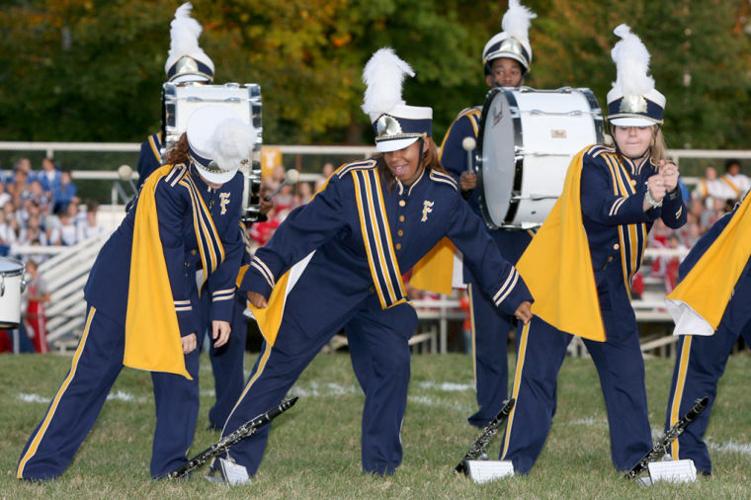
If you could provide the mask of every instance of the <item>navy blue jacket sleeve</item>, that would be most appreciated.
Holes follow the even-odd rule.
[[[512,315],[523,301],[533,301],[531,294],[516,268],[504,259],[497,247],[486,231],[481,220],[457,194],[455,198],[456,202],[452,213],[447,236],[463,254],[463,263],[468,266],[480,284],[483,290],[504,313]]]
[[[232,219],[227,225],[220,238],[225,251],[225,259],[208,278],[208,289],[211,295],[210,320],[218,320],[230,322],[232,318],[235,292],[235,282],[245,251],[245,247],[240,223],[241,211],[241,203],[238,203],[236,213],[233,214]]]
[[[676,187],[674,191],[667,193],[663,200],[662,206],[660,210],[662,221],[669,227],[675,229],[682,227],[686,223],[687,217],[687,209],[684,203],[680,187]]]
[[[463,148],[462,142],[467,137],[477,138],[470,116],[462,115],[454,121],[447,132],[442,145],[441,152],[441,163],[459,184],[459,176],[468,169],[467,153]],[[469,203],[476,206],[479,202],[479,193],[477,189],[473,189],[468,191],[462,191],[462,196],[466,198]]]
[[[158,183],[155,191],[157,215],[159,223],[159,233],[173,297],[174,305],[182,337],[194,333],[199,333],[199,322],[196,308],[198,304],[192,304],[189,295],[189,279],[195,279],[187,274],[185,265],[186,259],[182,227],[185,213],[192,209],[182,186],[173,187],[162,180]]]
[[[472,137],[476,139],[476,135],[469,117],[463,114],[453,122],[447,132],[442,145],[441,152],[441,163],[454,178],[458,182],[460,175],[467,170],[467,153],[463,148],[462,143],[465,137]]]
[[[647,189],[645,185],[638,185],[636,194],[628,196],[620,196],[613,194],[612,178],[603,160],[585,155],[581,180],[581,198],[582,212],[585,217],[599,224],[613,226],[624,224],[646,223],[655,220],[660,214],[659,209],[651,209],[645,212],[643,208],[644,199]]]
[[[295,211],[280,225],[267,245],[257,250],[244,277],[240,289],[247,291],[255,291],[268,298],[278,278],[291,267],[311,252],[328,241],[346,226],[346,220],[343,211],[342,195],[343,189],[342,183],[351,182],[348,175],[343,180],[334,175],[330,180],[325,190],[317,194],[311,202]]]
[[[137,168],[139,176],[137,183],[137,188],[139,188],[148,176],[160,166],[160,158],[157,158],[154,153],[148,139],[141,144],[141,145]]]

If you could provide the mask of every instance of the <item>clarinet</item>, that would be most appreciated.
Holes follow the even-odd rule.
[[[467,474],[467,461],[476,459],[482,456],[485,452],[491,440],[498,432],[500,427],[509,415],[515,404],[515,399],[510,399],[505,401],[500,411],[495,418],[484,427],[478,437],[473,443],[458,465],[454,469],[454,472]]]
[[[696,400],[687,413],[674,424],[646,455],[640,459],[637,463],[625,476],[626,479],[636,479],[647,467],[649,463],[661,457],[666,453],[670,443],[681,435],[689,424],[695,420],[706,408],[710,399],[706,396]]]
[[[228,435],[196,455],[186,463],[179,468],[171,472],[167,476],[168,479],[177,479],[185,477],[191,472],[199,468],[212,459],[224,453],[233,445],[242,440],[255,434],[258,430],[276,417],[290,408],[297,402],[298,396],[284,401],[280,405],[250,420]]]

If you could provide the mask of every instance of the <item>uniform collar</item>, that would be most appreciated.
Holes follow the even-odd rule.
[[[651,150],[648,150],[646,154],[641,158],[636,159],[632,159],[623,154],[622,152],[618,151],[619,156],[623,161],[629,168],[629,172],[633,175],[636,176],[640,175],[645,165],[652,165],[654,168],[654,165],[651,160],[650,154]]]

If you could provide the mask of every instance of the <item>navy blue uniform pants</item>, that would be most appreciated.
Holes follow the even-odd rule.
[[[208,413],[210,427],[217,430],[222,429],[233,407],[241,395],[245,383],[244,360],[247,332],[247,320],[243,314],[245,307],[245,299],[239,296],[234,299],[233,317],[231,323],[231,334],[228,343],[219,348],[214,348],[214,341],[211,337],[211,323],[207,318],[208,330],[209,354],[214,378],[215,402]]]
[[[501,451],[501,460],[511,460],[517,473],[525,474],[530,471],[542,449],[550,429],[555,410],[557,377],[572,336],[559,331],[535,316],[530,324],[523,327],[517,348],[517,360],[512,397],[516,399],[515,407],[509,417]],[[651,432],[648,419],[643,360],[635,320],[633,324],[621,324],[621,332],[614,328],[608,329],[608,340],[604,342],[584,341],[597,369],[604,398],[609,422],[612,460],[617,470],[628,470],[652,447]]]
[[[471,273],[467,271],[468,288],[472,321],[472,342],[473,364],[476,389],[476,398],[479,408],[477,412],[468,418],[469,423],[478,427],[483,427],[497,415],[507,397],[508,379],[508,336],[515,323],[514,317],[504,314],[484,292]],[[505,259],[515,265],[533,237],[527,231],[507,230],[491,230],[490,234]]]
[[[62,474],[72,461],[76,452],[92,428],[110,390],[122,368],[124,345],[124,325],[89,307],[84,332],[74,355],[70,369],[48,408],[44,417],[30,437],[22,452],[17,471],[18,479],[38,480],[51,479]],[[185,357],[187,370],[195,379],[190,381],[181,376],[163,373],[152,373],[156,412],[156,420],[150,469],[152,477],[160,477],[175,469],[187,461],[185,456],[192,443],[198,410],[198,350]]]
[[[238,402],[227,421],[223,432],[225,436],[252,418],[278,405],[304,369],[334,334],[349,324],[358,351],[364,356],[357,356],[358,370],[366,397],[362,421],[363,471],[379,474],[392,473],[401,462],[402,456],[400,429],[406,405],[410,368],[409,338],[417,325],[416,312],[407,303],[382,311],[375,296],[371,295],[356,307],[334,314],[328,310],[327,328],[312,332],[306,329],[307,322],[302,319],[291,319],[286,312],[274,345],[266,343]],[[271,426],[264,426],[258,433],[232,447],[228,454],[235,462],[246,467],[250,475],[255,474],[260,466]],[[295,305],[288,303],[286,307],[290,308]]]
[[[734,345],[741,334],[751,346],[751,308],[748,304],[748,298],[751,291],[751,274],[747,276],[738,284],[717,331],[711,336],[681,336],[678,343],[676,360],[666,414],[666,429],[671,426],[688,411],[696,399],[709,396],[708,406],[696,420],[689,425],[677,441],[672,441],[671,452],[674,459],[692,459],[698,471],[711,475],[712,467],[707,446],[703,438],[708,425],[712,408],[716,398],[718,381],[724,372],[728,358]]]

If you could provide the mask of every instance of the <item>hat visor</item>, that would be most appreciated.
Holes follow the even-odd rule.
[[[172,83],[199,83],[206,84],[211,83],[211,79],[204,75],[192,74],[183,74],[174,76],[170,81]]]
[[[621,117],[619,118],[615,118],[609,119],[609,123],[614,126],[625,127],[646,127],[653,126],[659,124],[658,121],[648,117]]]
[[[237,173],[239,169],[235,169],[218,173],[219,172],[211,172],[206,170],[199,164],[195,164],[197,170],[202,179],[209,183],[214,184],[224,184],[232,180]]]
[[[421,137],[410,137],[401,139],[385,140],[376,142],[376,150],[381,153],[392,152],[400,150],[405,148],[417,141]]]

